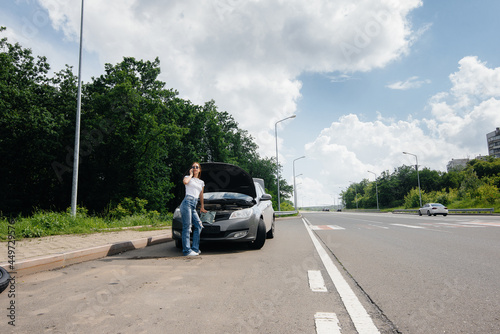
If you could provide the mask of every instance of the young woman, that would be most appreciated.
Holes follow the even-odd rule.
[[[182,233],[183,255],[186,256],[196,256],[201,253],[199,249],[200,237],[202,226],[200,219],[196,211],[196,207],[199,199],[201,205],[200,212],[207,212],[204,208],[203,194],[204,182],[200,179],[201,169],[199,162],[194,162],[188,175],[184,177],[183,182],[185,186],[186,192],[185,198],[183,200],[180,207],[182,218]],[[191,247],[190,234],[191,229],[193,233],[193,242]]]

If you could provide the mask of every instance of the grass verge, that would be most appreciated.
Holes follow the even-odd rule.
[[[0,241],[7,241],[8,235],[12,235],[12,226],[14,226],[16,240],[54,235],[71,234],[85,234],[114,231],[124,228],[141,227],[139,230],[150,230],[159,229],[171,226],[172,220],[172,213],[164,216],[147,214],[135,214],[119,218],[106,218],[88,215],[79,213],[74,217],[67,213],[63,212],[40,211],[29,217],[20,217],[12,219],[4,218],[0,218]]]

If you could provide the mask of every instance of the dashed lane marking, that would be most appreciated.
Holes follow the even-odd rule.
[[[345,230],[345,228],[341,227],[342,226],[332,225],[311,225],[311,229],[316,230]]]
[[[485,226],[489,226],[500,227],[500,223],[490,222],[465,222],[462,224],[472,225],[476,225],[484,227]]]
[[[400,224],[392,224],[390,225],[396,226],[400,226],[409,228],[420,229],[425,229],[425,227],[419,226],[410,225]]]
[[[328,291],[325,284],[321,271],[317,270],[309,270],[308,272],[309,284],[312,291],[317,292],[326,292]]]
[[[333,262],[331,258],[328,254],[312,231],[311,226],[307,219],[303,218],[303,222],[310,237],[325,267],[337,290],[346,309],[349,314],[356,329],[359,334],[379,334],[380,332],[376,327],[372,319],[359,300],[356,295]]]
[[[318,334],[340,334],[341,332],[338,319],[335,313],[317,312],[314,317],[315,318],[316,332]]]

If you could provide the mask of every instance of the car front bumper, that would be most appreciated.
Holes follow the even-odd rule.
[[[204,227],[201,232],[200,239],[202,241],[219,241],[242,242],[250,242],[255,240],[257,235],[257,229],[259,221],[260,220],[253,216],[248,218],[233,219],[221,220],[217,221],[212,224],[203,223]],[[182,221],[179,219],[174,219],[172,225],[172,236],[174,240],[180,240],[182,235]]]

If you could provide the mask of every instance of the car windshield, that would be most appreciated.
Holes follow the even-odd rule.
[[[220,201],[229,200],[252,201],[252,197],[244,194],[231,192],[211,192],[207,193],[204,193],[203,199],[207,200],[212,201],[222,200]]]

